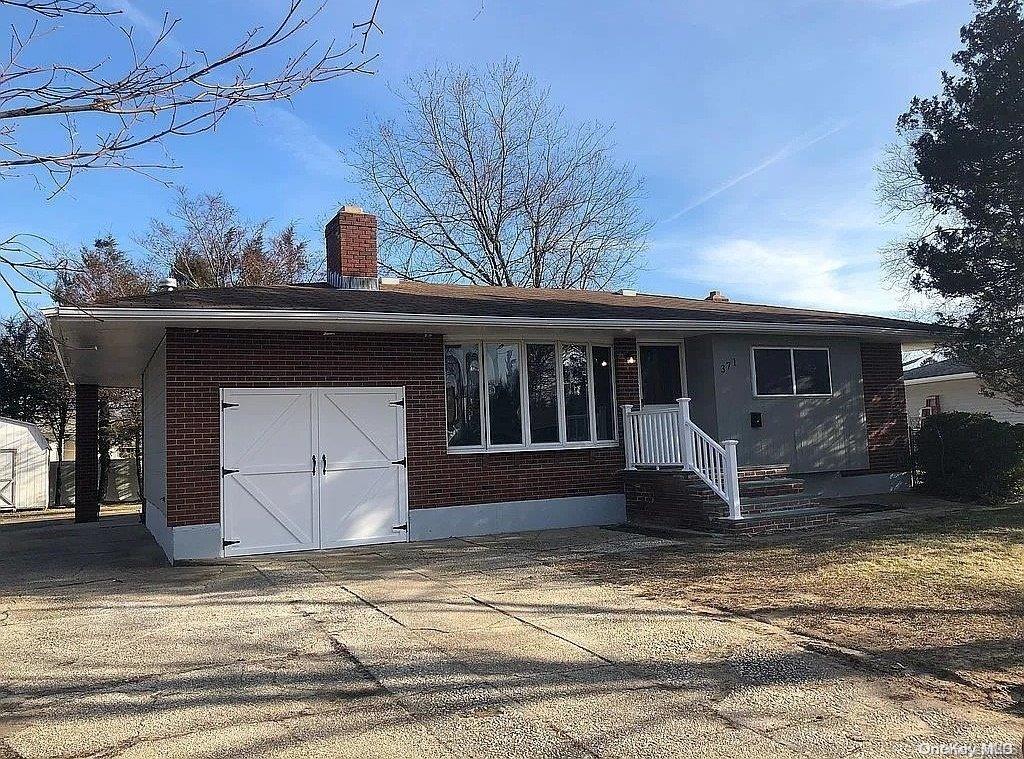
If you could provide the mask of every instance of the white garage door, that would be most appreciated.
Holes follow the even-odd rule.
[[[225,389],[222,393],[222,517],[225,556],[325,548],[406,540],[407,488],[405,462],[404,392],[402,388],[338,388],[330,389]]]

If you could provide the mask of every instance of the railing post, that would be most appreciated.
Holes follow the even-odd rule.
[[[683,457],[683,463],[689,469],[694,469],[694,459],[692,447],[692,438],[690,432],[690,416],[689,407],[690,399],[687,397],[677,398],[679,410],[678,428],[681,439],[680,444]]]
[[[729,511],[729,519],[742,519],[740,503],[737,450],[738,440],[725,440],[721,442],[725,452],[725,472]]]
[[[631,419],[632,405],[627,404],[622,406],[623,432],[623,436],[625,452],[625,461],[627,470],[633,470],[636,468],[632,421]]]

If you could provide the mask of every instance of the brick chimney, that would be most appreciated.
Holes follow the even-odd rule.
[[[335,288],[346,289],[378,289],[377,226],[376,217],[363,211],[362,207],[346,204],[325,227],[328,283]]]
[[[705,299],[706,301],[727,303],[731,300],[719,290],[711,290],[708,295]]]

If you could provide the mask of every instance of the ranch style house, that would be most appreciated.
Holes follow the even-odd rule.
[[[95,460],[99,387],[143,388],[144,521],[171,561],[624,522],[739,532],[813,525],[828,517],[817,498],[891,491],[908,485],[908,437],[901,351],[932,344],[936,328],[924,322],[732,302],[716,290],[704,299],[610,292],[432,284],[378,277],[376,218],[348,205],[328,223],[326,283],[220,289],[177,289],[170,280],[151,294],[80,307],[59,305],[45,311],[69,379],[76,387],[76,509],[81,520],[98,515]]]

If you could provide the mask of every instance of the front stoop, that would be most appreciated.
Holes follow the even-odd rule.
[[[805,494],[804,480],[790,476],[788,464],[741,467],[739,473],[741,503],[744,519],[738,520],[728,519],[728,506],[694,473],[680,470],[629,470],[625,472],[625,483],[627,518],[631,524],[656,528],[709,530],[737,536],[763,535],[826,526],[834,520],[837,512],[821,506],[816,499]]]

